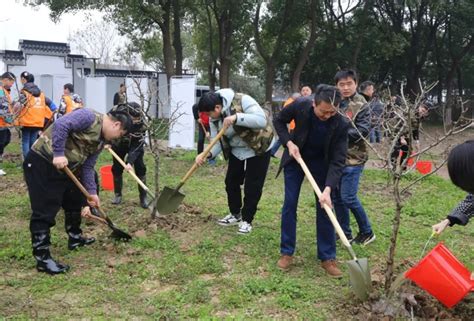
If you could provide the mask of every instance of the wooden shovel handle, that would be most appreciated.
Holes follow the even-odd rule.
[[[220,139],[224,134],[227,128],[228,127],[223,127],[207,146],[202,153],[203,157],[206,157],[209,153],[212,148]],[[180,183],[180,186],[182,186],[196,170],[198,166],[195,162],[194,164],[183,177]]]
[[[127,171],[135,180],[146,192],[150,193],[150,191],[148,187],[140,180],[133,171]],[[126,164],[125,163],[115,152],[111,147],[107,147],[108,150],[112,155],[124,168],[124,169],[126,168]],[[154,199],[154,195],[152,195],[153,197]]]
[[[89,193],[82,184],[67,166],[63,168],[64,171],[75,184],[86,197],[88,201],[89,200],[91,199],[91,195]],[[108,217],[107,216],[99,206],[97,206],[97,210],[98,210],[103,219],[107,220]]]
[[[351,246],[340,225],[335,215],[330,207],[326,204],[324,204],[324,208],[326,211],[336,231],[344,245],[349,248]],[[300,157],[295,159],[300,165],[304,172],[306,177],[310,183],[316,194],[319,200],[322,194],[321,191],[310,172],[303,159]]]

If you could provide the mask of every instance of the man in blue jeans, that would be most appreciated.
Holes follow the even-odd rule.
[[[348,132],[348,148],[346,164],[342,174],[339,186],[334,199],[335,210],[339,222],[346,236],[352,243],[366,245],[374,241],[375,237],[368,217],[357,195],[361,175],[368,157],[368,152],[365,140],[361,137],[367,137],[370,130],[370,112],[369,107],[364,97],[357,93],[357,73],[353,70],[342,70],[336,73],[335,78],[336,86],[342,94],[343,99],[340,108],[347,118],[351,120],[351,125]],[[359,234],[353,239],[350,224],[350,219],[349,210],[353,213],[359,228]]]
[[[334,229],[328,217],[322,208],[321,204],[332,206],[331,193],[338,185],[346,159],[348,122],[338,111],[338,106],[341,99],[341,95],[334,86],[320,85],[315,92],[314,99],[298,99],[280,112],[274,119],[274,127],[282,142],[285,147],[280,166],[284,170],[285,196],[282,212],[280,258],[276,265],[283,270],[288,270],[292,263],[296,245],[297,205],[302,182],[305,176],[303,171],[295,159],[302,157],[316,181],[323,191],[321,198],[316,203],[317,256],[324,270],[332,277],[341,277],[342,273],[336,265],[336,244]],[[295,123],[295,130],[289,133],[286,125],[294,119]]]

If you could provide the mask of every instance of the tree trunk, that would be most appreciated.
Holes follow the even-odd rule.
[[[163,17],[163,21],[159,25],[162,32],[163,44],[163,55],[164,59],[165,71],[167,75],[168,81],[173,76],[175,71],[174,68],[174,61],[173,48],[171,39],[170,16],[171,14],[170,1],[166,2],[163,7],[164,12]]]
[[[395,208],[395,212],[392,225],[392,234],[390,242],[389,254],[387,258],[387,267],[385,273],[385,280],[384,289],[386,294],[388,294],[391,286],[394,272],[394,260],[400,224],[401,212],[403,206],[401,201],[399,185],[400,181],[401,167],[399,164],[397,170],[398,174],[396,174],[393,188]]]
[[[159,141],[158,139],[154,141],[153,140],[151,134],[150,137],[150,142],[153,141],[153,144],[150,146],[154,161],[154,193],[156,198],[159,194],[160,189],[159,186],[159,172],[160,158],[159,145]],[[152,210],[151,214],[151,218],[154,219],[157,217],[157,212],[156,205]]]
[[[210,11],[208,6],[206,6],[206,10],[208,27],[208,42],[209,48],[208,71],[208,77],[209,87],[211,91],[215,90],[217,80],[216,76],[217,64],[214,51],[214,45],[212,20]]]
[[[175,52],[176,64],[176,70],[175,75],[182,75],[183,71],[182,69],[183,59],[183,48],[181,38],[181,13],[180,0],[173,0],[173,24],[174,28],[173,33],[173,44]]]
[[[312,13],[311,18],[310,25],[311,23],[310,34],[308,40],[299,57],[299,59],[292,76],[291,87],[293,92],[299,92],[300,86],[300,80],[303,69],[308,60],[309,54],[313,48],[315,44],[317,39],[317,35],[316,30],[317,24],[316,9],[317,1],[313,0],[311,3],[310,9]]]
[[[220,88],[229,88],[230,86],[230,66],[231,68],[230,60],[224,57],[220,58],[219,79],[219,84]]]
[[[273,86],[275,78],[275,68],[274,64],[272,60],[271,60],[266,63],[265,70],[265,101],[270,103],[272,102],[273,92]]]

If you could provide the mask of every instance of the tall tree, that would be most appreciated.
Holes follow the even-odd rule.
[[[261,29],[259,26],[262,1],[260,0],[257,5],[253,23],[254,29],[255,44],[258,52],[264,61],[265,63],[265,101],[272,102],[273,85],[275,78],[275,68],[281,51],[285,50],[282,46],[286,30],[288,26],[288,22],[291,18],[294,0],[274,1],[267,6],[267,11],[263,19],[264,23]]]

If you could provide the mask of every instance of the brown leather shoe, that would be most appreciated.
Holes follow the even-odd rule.
[[[342,271],[338,268],[335,260],[326,260],[321,263],[321,265],[326,272],[332,277],[337,278],[341,278],[342,276]]]
[[[285,255],[281,255],[281,256],[277,263],[277,267],[282,270],[287,271],[290,267],[293,262],[293,256]]]

